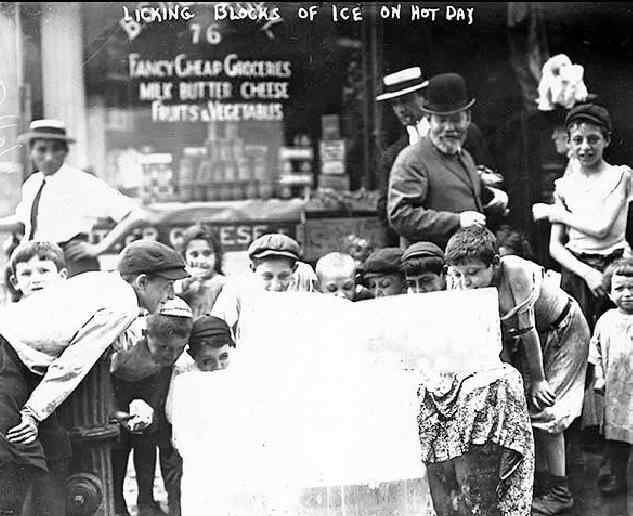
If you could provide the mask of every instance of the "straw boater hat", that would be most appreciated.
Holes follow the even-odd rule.
[[[427,112],[442,115],[448,115],[469,109],[475,102],[475,98],[470,98],[467,94],[465,79],[461,75],[454,73],[444,73],[432,77],[429,81],[425,96],[425,101],[421,109]]]
[[[67,136],[67,132],[65,124],[58,120],[47,119],[43,120],[38,120],[31,122],[28,132],[20,135],[18,141],[21,143],[28,143],[33,139],[39,138],[44,139],[51,139],[62,140],[69,144],[77,142],[74,138]]]
[[[425,87],[428,85],[428,81],[422,78],[422,73],[420,67],[412,67],[393,73],[386,75],[383,79],[383,92],[375,98],[378,101],[387,100],[408,94]]]

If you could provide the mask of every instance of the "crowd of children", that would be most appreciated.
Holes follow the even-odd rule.
[[[178,263],[173,256],[168,269],[175,273],[161,277],[173,284],[176,295],[149,289],[153,276],[144,277],[143,271],[163,270],[151,261],[163,250],[141,251],[143,268],[136,267],[134,249],[121,258],[120,276],[131,284],[147,314],[138,316],[111,347],[111,369],[115,401],[113,416],[121,423],[120,439],[112,451],[116,514],[128,514],[122,487],[132,449],[138,492],[137,504],[140,516],[163,514],[153,495],[157,453],[168,497],[170,515],[180,515],[180,483],[182,464],[169,427],[170,386],[177,375],[193,370],[212,372],[229,366],[231,350],[239,340],[240,309],[252,291],[304,290],[337,296],[351,302],[394,295],[419,294],[450,289],[497,288],[503,339],[502,359],[521,373],[535,441],[534,514],[554,515],[569,510],[574,504],[567,478],[565,431],[582,416],[586,425],[599,425],[606,441],[605,474],[597,480],[605,497],[625,492],[628,455],[633,439],[633,389],[629,389],[633,360],[633,260],[625,234],[631,175],[629,167],[609,165],[601,155],[610,142],[611,124],[608,112],[599,106],[585,105],[573,109],[567,117],[571,154],[569,170],[556,184],[556,205],[534,205],[534,218],[547,218],[552,223],[551,254],[560,265],[560,276],[533,262],[529,244],[520,232],[504,227],[495,234],[480,225],[461,229],[449,240],[444,251],[431,242],[415,242],[406,249],[393,248],[371,249],[371,243],[350,239],[351,246],[322,256],[313,267],[302,262],[302,247],[292,238],[278,234],[264,235],[253,242],[248,249],[251,277],[247,288],[227,280],[222,271],[222,248],[213,228],[199,225],[187,229]],[[10,263],[10,283],[22,299],[36,297],[67,277],[62,250],[48,242],[26,242],[13,251]],[[49,514],[63,514],[63,508],[54,508],[54,494],[62,492],[68,456],[64,447],[47,444],[43,424],[41,434],[50,476],[35,478],[24,501],[24,514],[38,514],[38,507],[45,503]],[[32,438],[28,424],[4,428],[9,443]],[[0,327],[0,339],[14,345],[11,324]],[[30,360],[19,350],[15,362]],[[26,414],[36,420],[49,412]],[[443,515],[439,502],[435,511]],[[188,276],[180,270],[186,264]]]

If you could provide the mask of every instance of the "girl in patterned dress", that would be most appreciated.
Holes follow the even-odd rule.
[[[590,361],[595,367],[595,377],[594,390],[604,396],[604,419],[603,428],[607,444],[607,454],[610,460],[613,475],[608,482],[600,486],[601,492],[608,497],[623,493],[626,489],[626,474],[630,448],[633,441],[633,258],[622,258],[607,268],[604,277],[604,285],[616,307],[608,311],[598,320],[590,348]]]

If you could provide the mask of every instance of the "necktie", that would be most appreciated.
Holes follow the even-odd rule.
[[[30,218],[30,231],[28,240],[33,240],[37,227],[37,220],[39,208],[40,201],[43,188],[45,184],[45,179],[43,178],[40,186],[35,196],[31,207]]]

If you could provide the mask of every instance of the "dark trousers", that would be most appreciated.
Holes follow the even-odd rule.
[[[125,506],[123,491],[123,483],[126,475],[130,452],[133,450],[133,460],[138,490],[138,505],[154,503],[153,490],[157,452],[158,448],[161,471],[168,495],[170,515],[180,516],[180,482],[182,475],[182,461],[176,450],[171,445],[171,428],[165,417],[165,404],[171,378],[172,368],[165,368],[151,377],[135,382],[128,382],[115,378],[113,383],[116,402],[119,410],[127,411],[132,400],[141,398],[154,409],[154,423],[142,433],[132,433],[122,427],[119,442],[111,451],[113,469],[115,496],[115,510],[119,513]]]
[[[33,500],[34,504],[46,505],[46,514],[63,516],[65,512],[65,494],[64,489],[66,465],[71,453],[68,435],[58,422],[55,413],[39,424],[39,437],[29,445],[9,443],[4,436],[13,427],[21,421],[20,411],[42,377],[30,372],[19,359],[10,344],[0,336],[0,515],[22,514],[24,503],[29,489],[37,486],[38,495],[47,493],[54,497],[54,503],[49,503],[41,496],[39,500]]]

